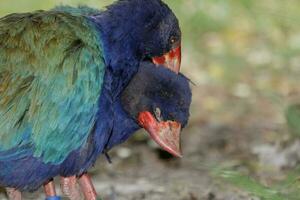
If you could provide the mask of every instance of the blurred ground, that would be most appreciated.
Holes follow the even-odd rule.
[[[103,157],[92,171],[97,190],[105,199],[119,200],[161,200],[258,200],[298,200],[300,193],[300,185],[298,179],[300,172],[298,166],[300,159],[300,143],[296,137],[289,134],[284,117],[284,110],[290,103],[299,101],[300,49],[300,1],[294,0],[242,0],[238,1],[232,0],[170,0],[166,1],[179,17],[183,32],[183,59],[182,70],[193,82],[193,100],[190,123],[182,135],[184,159],[171,159],[168,155],[158,151],[154,145],[149,142],[143,133],[139,133],[122,147],[117,147],[111,153],[113,164],[108,164]],[[109,0],[52,0],[0,0],[0,16],[8,13],[29,11],[37,9],[47,9],[61,3],[74,5],[82,3],[98,8],[113,2]],[[27,194],[26,199],[44,199],[40,194]]]

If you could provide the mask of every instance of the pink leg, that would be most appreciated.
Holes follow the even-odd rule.
[[[21,192],[16,189],[12,188],[6,188],[7,193],[9,200],[21,200],[22,198]]]
[[[53,180],[49,181],[48,183],[44,184],[44,190],[46,197],[51,197],[56,196],[56,192],[54,182]]]
[[[97,194],[90,177],[86,172],[85,174],[84,174],[79,178],[79,182],[80,186],[85,198],[85,200],[97,200]]]
[[[72,176],[70,177],[61,177],[61,189],[64,195],[68,197],[71,200],[81,200],[82,198],[77,182],[77,178],[76,176]]]

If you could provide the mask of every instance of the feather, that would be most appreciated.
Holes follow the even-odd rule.
[[[1,79],[0,86],[0,150],[19,149],[28,144],[35,157],[41,158],[46,163],[58,164],[64,161],[69,153],[83,145],[86,141],[90,132],[94,125],[98,102],[101,91],[105,69],[101,48],[97,34],[89,23],[84,17],[80,17],[58,11],[40,12],[10,15],[0,20],[0,75]]]

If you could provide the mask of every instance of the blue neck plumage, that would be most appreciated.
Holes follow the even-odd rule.
[[[113,101],[112,96],[113,91],[111,89],[111,85],[113,78],[112,73],[107,69],[105,76],[104,83],[100,98],[96,122],[94,130],[93,138],[93,142],[95,143],[97,154],[98,154],[105,150],[110,149],[114,146],[123,142],[127,139],[136,131],[140,128],[136,121],[131,118],[124,110],[121,104],[120,97]]]
[[[140,60],[139,56],[135,54],[137,48],[137,42],[131,34],[131,27],[123,26],[121,21],[111,19],[111,16],[105,12],[97,15],[91,16],[89,18],[92,22],[100,35],[104,58],[106,67],[115,78],[112,83],[112,89],[114,92],[114,97],[118,96],[120,93],[128,83],[132,77],[137,71]]]
[[[133,134],[139,129],[140,129],[139,125],[124,111],[119,101],[114,104],[114,110],[116,114],[113,116],[115,117],[114,119],[115,123],[113,128],[111,136],[108,143],[107,144],[106,148],[109,149],[110,149],[114,146],[120,144],[124,142]]]
[[[131,135],[140,128],[137,124],[122,108],[120,100],[120,95],[138,69],[138,66],[140,61],[138,56],[134,54],[136,48],[136,42],[131,36],[131,34],[126,34],[124,33],[130,33],[131,26],[127,26],[126,30],[118,20],[114,20],[105,12],[95,15],[88,18],[91,22],[100,36],[101,41],[99,41],[102,45],[104,58],[106,67],[106,71],[104,79],[104,83],[99,101],[98,113],[94,130],[94,140],[96,148],[96,152],[100,153],[106,149],[110,149],[115,145],[122,143]]]

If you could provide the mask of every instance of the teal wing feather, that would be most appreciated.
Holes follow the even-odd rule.
[[[84,17],[66,12],[54,11],[40,11],[33,13],[13,14],[0,19],[0,152],[12,149],[20,148],[20,152],[23,146],[30,147],[35,157],[41,157],[45,163],[61,163],[71,151],[75,150],[85,143],[90,132],[93,127],[97,110],[97,102],[100,95],[105,69],[100,41],[95,30]]]
[[[63,5],[65,6],[58,6],[53,9],[54,11],[58,11],[65,12],[69,13],[75,16],[87,16],[96,15],[100,13],[100,10],[83,5],[81,5],[78,7],[67,6]]]

